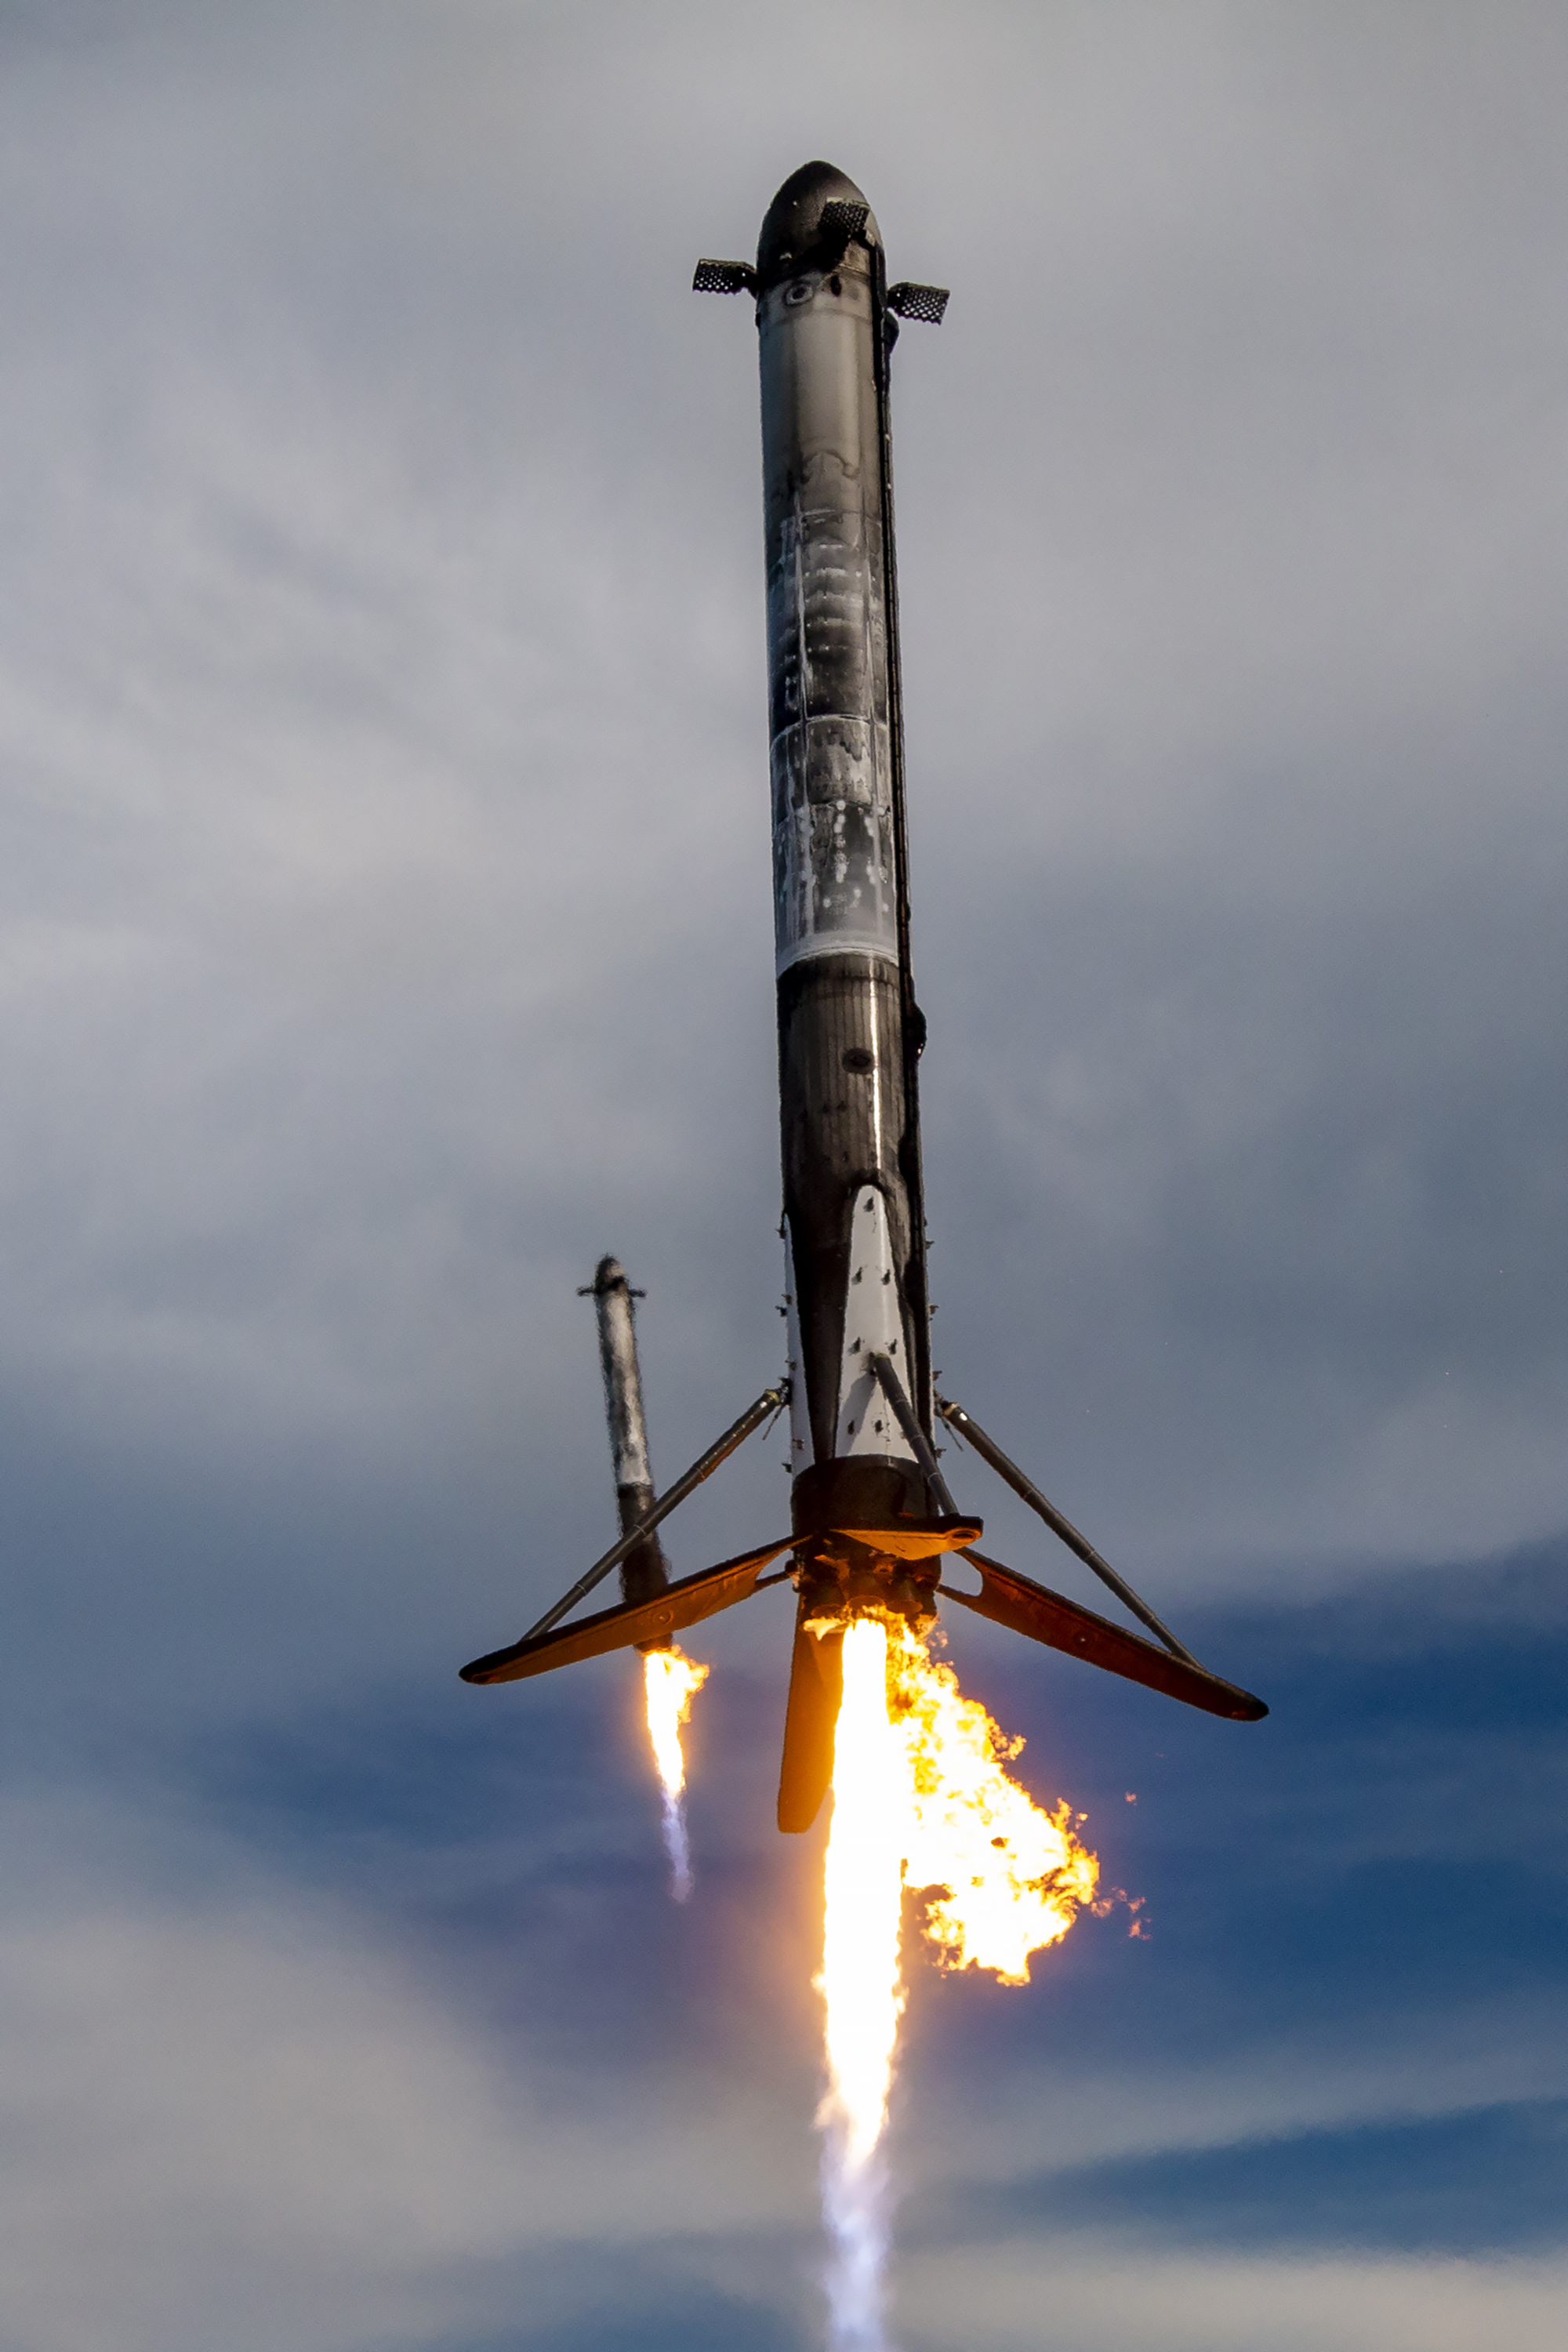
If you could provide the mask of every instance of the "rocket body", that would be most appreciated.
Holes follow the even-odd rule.
[[[651,1472],[634,1323],[633,1295],[624,1269],[613,1255],[600,1260],[590,1293],[595,1303],[607,1423],[621,1532],[626,1535],[644,1519],[657,1500]],[[666,1587],[668,1573],[657,1531],[639,1543],[619,1566],[623,1598],[629,1602],[643,1601]]]
[[[875,1528],[931,1509],[927,1483],[867,1363],[879,1350],[892,1357],[924,1428],[931,1426],[928,1318],[916,1068],[923,1031],[911,978],[887,364],[893,336],[879,233],[859,190],[829,165],[809,164],[784,184],[763,222],[756,271],[764,479],[773,870],[784,1202],[791,1322],[794,1523],[796,1530]]]
[[[847,1628],[866,1614],[925,1632],[936,1619],[938,1591],[1014,1632],[1218,1716],[1257,1721],[1264,1703],[1206,1671],[964,1411],[932,1395],[917,1076],[925,1031],[912,980],[889,401],[889,360],[900,318],[940,323],[949,297],[941,287],[887,282],[879,230],[860,191],[833,166],[816,162],[786,180],[764,216],[756,263],[699,259],[693,290],[754,297],[761,368],[778,1037],[793,1486],[792,1536],[669,1583],[657,1525],[785,1400],[769,1388],[656,1506],[643,1418],[630,1287],[617,1261],[605,1258],[594,1283],[622,1537],[521,1640],[461,1669],[475,1683],[520,1679],[632,1643],[649,1648],[789,1574],[797,1596],[778,1803],[781,1830],[808,1830],[831,1783]],[[974,1550],[984,1530],[949,1495],[933,1442],[933,1405],[1157,1638],[1137,1636]],[[619,1562],[623,1603],[563,1626],[562,1621]],[[941,1559],[963,1551],[982,1580],[978,1594],[942,1580]],[[790,1570],[761,1572],[786,1550]]]

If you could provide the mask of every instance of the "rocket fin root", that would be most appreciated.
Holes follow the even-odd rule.
[[[1266,1703],[1194,1664],[1180,1659],[995,1561],[970,1550],[963,1555],[982,1577],[982,1591],[973,1595],[941,1583],[938,1593],[1018,1633],[1215,1716],[1237,1721],[1258,1721],[1269,1714]]]
[[[460,1670],[461,1678],[472,1684],[491,1684],[529,1677],[560,1666],[629,1646],[663,1646],[674,1633],[752,1596],[763,1570],[795,1540],[787,1536],[765,1547],[674,1582],[647,1600],[622,1604],[475,1660]]]
[[[776,1820],[781,1832],[800,1833],[811,1829],[832,1780],[836,1727],[842,1691],[843,1626],[836,1627],[819,1637],[808,1633],[798,1617],[787,1706]]]

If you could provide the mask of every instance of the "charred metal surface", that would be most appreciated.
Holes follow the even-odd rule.
[[[595,1300],[601,1365],[620,1528],[623,1537],[637,1528],[653,1508],[657,1498],[651,1473],[636,1339],[633,1300],[641,1294],[633,1291],[622,1265],[612,1255],[599,1261],[594,1283],[586,1293]],[[619,1564],[623,1597],[629,1601],[642,1601],[668,1584],[668,1567],[657,1532],[640,1540]]]
[[[1268,1705],[1251,1694],[1231,1685],[1185,1657],[1178,1658],[994,1560],[971,1551],[963,1555],[983,1578],[981,1593],[972,1595],[942,1583],[940,1594],[1023,1635],[1211,1714],[1237,1721],[1258,1721],[1268,1716]]]
[[[810,163],[784,184],[763,221],[755,273],[762,390],[783,1176],[812,1462],[796,1465],[795,1526],[852,1525],[870,1512],[920,1515],[930,1509],[924,1473],[892,1442],[879,1479],[863,1444],[845,1461],[837,1437],[854,1202],[867,1185],[882,1194],[914,1409],[930,1430],[928,1316],[916,1066],[923,1026],[915,1005],[911,969],[888,387],[889,325],[880,233],[861,192],[832,165]]]
[[[910,1297],[923,1286],[923,1252],[918,1247],[903,1164],[911,1144],[897,969],[885,959],[858,954],[806,958],[785,971],[777,983],[783,1177],[815,1463],[833,1462],[846,1306],[851,1270],[853,1202],[863,1187],[873,1186],[883,1195],[905,1334],[910,1331]],[[920,1482],[906,1479],[914,1509],[924,1507]]]
[[[809,1466],[795,1481],[792,1497],[792,1515],[796,1532],[806,1538],[826,1528],[877,1529],[900,1518],[919,1519],[926,1515],[926,1487],[917,1465],[906,1461],[879,1461],[859,1456]]]
[[[906,1558],[888,1554],[879,1548],[839,1539],[809,1544],[796,1552],[800,1621],[818,1631],[858,1616],[900,1617],[922,1635],[935,1622],[940,1553]]]

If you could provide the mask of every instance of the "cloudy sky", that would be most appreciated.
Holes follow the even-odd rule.
[[[1549,2333],[1567,2284],[1562,1676],[1568,1656],[1568,805],[1567,16],[1552,5],[1284,0],[528,5],[527,0],[4,0],[0,14],[0,1504],[7,1599],[0,1715],[0,2339],[26,2352],[805,2352],[822,2337],[815,2190],[816,1845],[771,1830],[787,1612],[775,1596],[710,1629],[693,1756],[697,1896],[670,1909],[624,1660],[521,1692],[460,1688],[457,1664],[520,1633],[614,1526],[586,1279],[612,1248],[637,1281],[656,1472],[668,1479],[779,1370],[777,1171],[754,341],[744,307],[689,295],[697,255],[744,256],[777,182],[823,154],[865,186],[899,274],[952,287],[947,323],[900,340],[895,412],[928,1183],[943,1379],[1215,1663],[1274,1704],[1257,1731],[1213,1724],[965,1624],[952,1653],[1152,1923],[1087,1922],[1026,1992],[918,1976],[897,2111],[899,2341],[911,2352],[1475,2352]],[[683,1570],[783,1528],[778,1446],[759,1442],[676,1525]],[[1005,1557],[1086,1598],[1075,1567],[959,1462]]]

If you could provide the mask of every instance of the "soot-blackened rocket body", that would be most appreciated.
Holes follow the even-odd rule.
[[[829,164],[809,163],[783,185],[763,220],[754,277],[762,387],[775,933],[786,1284],[792,1312],[792,1457],[795,1529],[873,1528],[936,1505],[868,1360],[882,1351],[900,1366],[920,1423],[931,1432],[930,1335],[916,1073],[924,1030],[912,980],[889,403],[889,358],[895,335],[879,228],[859,189]]]
[[[613,1259],[595,1279],[622,1536],[521,1638],[461,1669],[471,1683],[516,1681],[634,1643],[648,1647],[788,1578],[798,1596],[778,1804],[781,1829],[807,1829],[831,1779],[845,1627],[864,1613],[929,1628],[941,1597],[1041,1643],[1221,1717],[1256,1722],[1264,1702],[1208,1671],[964,1409],[931,1391],[917,1076],[925,1025],[915,999],[911,964],[888,371],[899,318],[940,321],[948,297],[938,288],[886,282],[881,236],[861,192],[835,167],[816,162],[786,181],[764,216],[756,263],[700,261],[696,289],[754,297],[761,363],[778,1032],[789,1360],[787,1381],[767,1389],[656,1503],[643,1432],[628,1286]],[[786,1398],[791,1413],[792,1530],[720,1564],[668,1583],[657,1528]],[[978,1552],[983,1523],[958,1511],[935,1454],[933,1409],[1016,1493],[1144,1628],[1136,1634]],[[619,1565],[622,1603],[574,1620],[571,1612]],[[959,1552],[979,1591],[948,1581],[942,1563]]]

